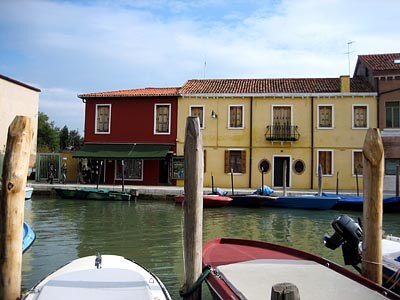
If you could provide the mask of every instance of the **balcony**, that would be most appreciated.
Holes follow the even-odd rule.
[[[298,131],[298,126],[294,125],[269,125],[266,132],[265,137],[267,141],[276,142],[290,142],[297,141],[300,137],[300,135]]]

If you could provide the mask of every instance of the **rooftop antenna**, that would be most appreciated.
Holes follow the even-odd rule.
[[[207,62],[206,61],[206,57],[205,55],[204,62],[203,75],[203,79],[205,79],[206,73]]]
[[[354,51],[350,51],[350,45],[356,42],[354,41],[350,41],[346,43],[348,44],[347,45],[348,51],[344,53],[347,54],[348,58],[348,72],[350,78],[350,54],[351,53]]]

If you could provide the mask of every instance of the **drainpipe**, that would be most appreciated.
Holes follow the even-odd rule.
[[[311,183],[310,189],[312,190],[314,188],[313,183],[314,162],[314,155],[313,157],[314,151],[314,98],[315,97],[311,96],[311,106],[312,104],[311,113],[311,171],[310,175]]]
[[[250,134],[249,141],[250,139],[249,148],[250,151],[249,156],[249,179],[248,188],[251,188],[252,182],[252,157],[253,145],[252,141],[253,131],[253,97],[250,97]]]

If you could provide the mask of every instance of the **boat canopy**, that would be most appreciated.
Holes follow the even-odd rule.
[[[167,154],[170,149],[171,145],[161,144],[84,144],[81,149],[75,152],[73,156],[75,158],[105,159],[158,159],[165,158]]]

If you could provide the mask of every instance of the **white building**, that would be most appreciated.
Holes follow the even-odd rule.
[[[30,163],[30,167],[33,167],[35,162],[37,147],[37,134],[38,120],[39,98],[40,89],[26,84],[0,74],[0,168],[0,176],[3,170],[2,166],[7,142],[8,129],[11,123],[17,115],[19,115],[31,117],[32,121],[34,135],[32,143]]]

